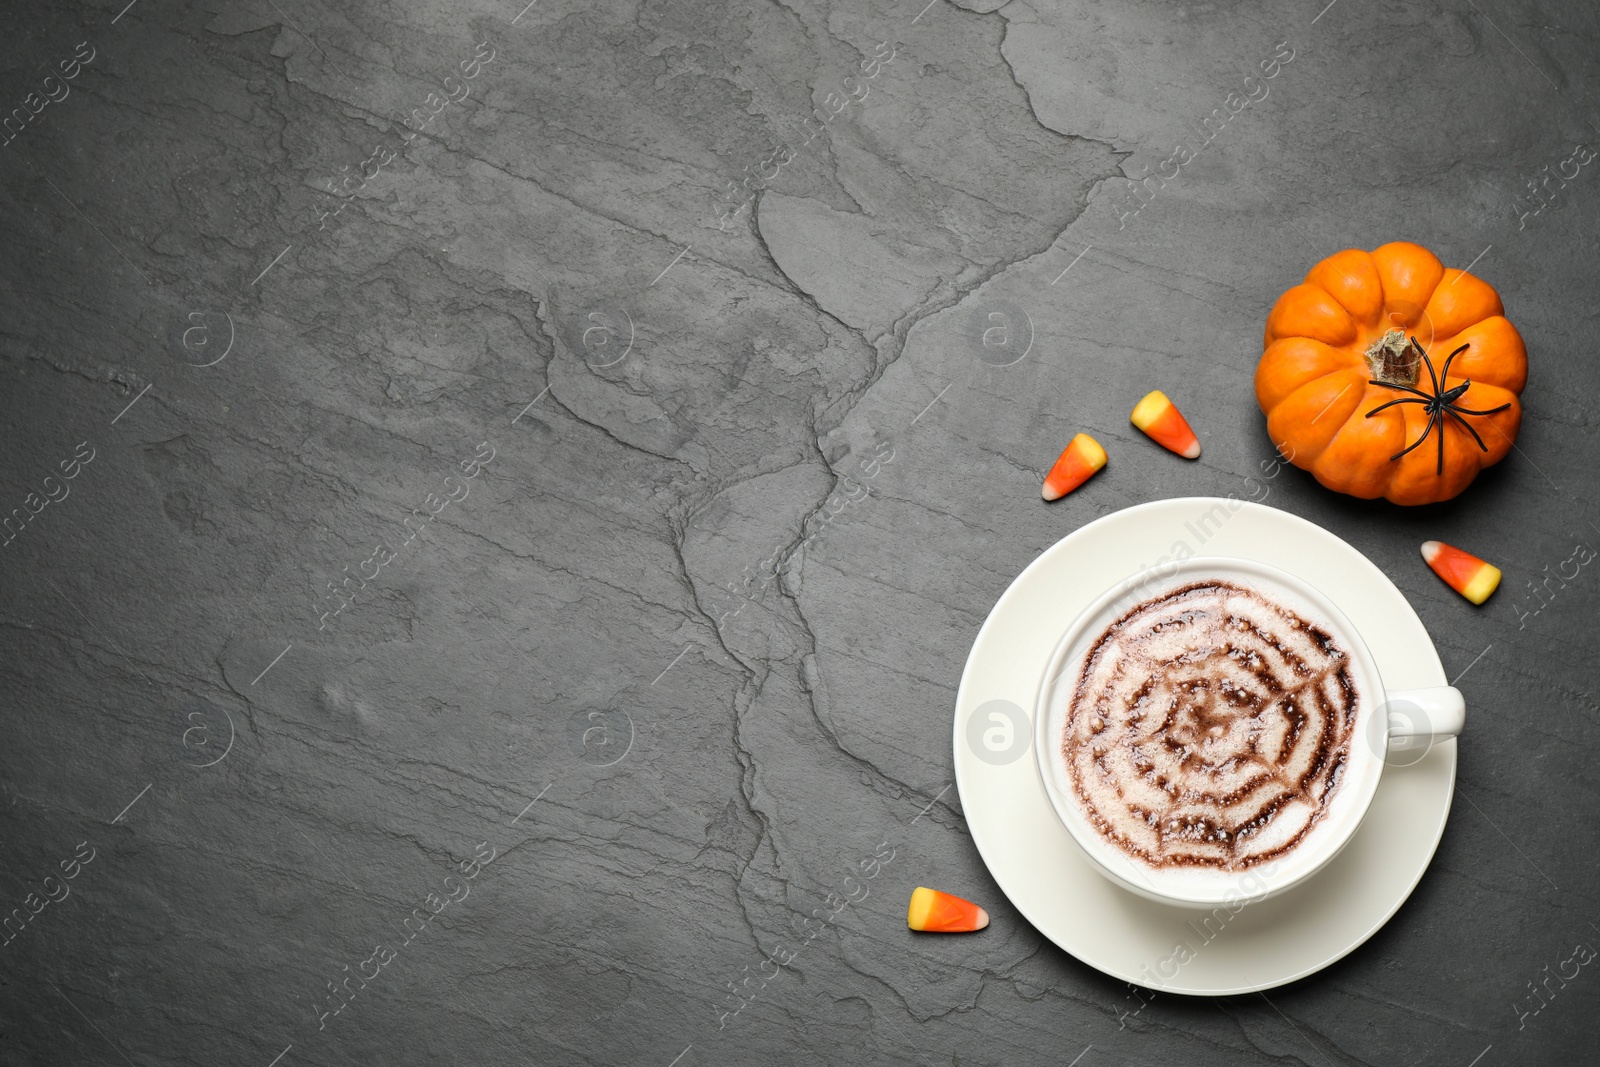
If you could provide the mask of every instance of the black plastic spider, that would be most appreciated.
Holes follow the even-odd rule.
[[[1368,384],[1413,393],[1415,397],[1403,397],[1381,404],[1367,413],[1369,418],[1390,407],[1402,404],[1422,404],[1430,417],[1427,425],[1417,440],[1392,456],[1390,460],[1397,460],[1423,443],[1434,430],[1438,429],[1438,457],[1436,475],[1442,475],[1444,452],[1443,420],[1447,414],[1468,431],[1484,452],[1489,450],[1479,435],[1463,416],[1467,415],[1480,416],[1492,415],[1510,407],[1510,402],[1488,410],[1462,409],[1453,403],[1471,387],[1470,377],[1454,388],[1443,390],[1450,366],[1455,357],[1470,347],[1470,343],[1457,349],[1447,357],[1442,371],[1436,373],[1428,354],[1413,335],[1410,342],[1426,365],[1433,387],[1432,395],[1414,387],[1373,379]]]

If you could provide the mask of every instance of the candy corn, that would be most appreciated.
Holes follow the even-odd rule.
[[[1182,457],[1190,459],[1199,458],[1201,447],[1195,434],[1181,413],[1168,397],[1160,391],[1152,391],[1137,404],[1129,417],[1133,424],[1159,444]]]
[[[1056,461],[1043,483],[1042,496],[1045,501],[1056,500],[1075,489],[1106,464],[1108,456],[1098,442],[1086,434],[1079,433],[1072,440]]]
[[[1481,559],[1443,542],[1428,541],[1421,544],[1421,554],[1428,566],[1452,588],[1474,604],[1482,604],[1496,589],[1502,578],[1502,571]]]
[[[961,898],[923,887],[917,887],[911,896],[907,916],[908,927],[915,931],[938,932],[968,932],[983,929],[990,923],[988,913],[982,908]]]

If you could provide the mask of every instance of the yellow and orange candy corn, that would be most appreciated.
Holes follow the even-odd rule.
[[[1185,458],[1196,459],[1201,453],[1200,442],[1180,411],[1165,394],[1158,390],[1149,393],[1136,405],[1130,416],[1131,422],[1160,445]]]
[[[989,915],[983,908],[961,898],[924,887],[917,887],[910,898],[907,916],[908,926],[914,931],[937,932],[969,932],[984,929],[989,923]]]
[[[1422,544],[1421,553],[1428,566],[1452,588],[1474,604],[1481,604],[1497,589],[1502,577],[1501,570],[1477,557],[1440,541],[1427,541]]]
[[[1079,433],[1072,440],[1056,461],[1043,483],[1042,496],[1045,501],[1056,500],[1077,488],[1107,463],[1107,454],[1097,441],[1086,434]]]

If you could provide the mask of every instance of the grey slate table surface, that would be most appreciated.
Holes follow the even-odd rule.
[[[1540,602],[1529,583],[1598,543],[1595,324],[1600,177],[1576,146],[1600,140],[1600,15],[1591,5],[1472,0],[1164,4],[889,0],[737,2],[98,0],[6,6],[0,174],[4,509],[54,496],[4,547],[0,906],[14,921],[0,950],[0,1062],[7,1064],[1168,1064],[1443,1065],[1591,1062],[1600,1000],[1596,866],[1595,572],[1587,566]],[[1292,468],[1271,479],[1268,504],[1321,523],[1375,560],[1415,605],[1470,705],[1451,820],[1428,875],[1390,924],[1342,963],[1265,997],[1150,999],[1046,943],[1005,901],[975,852],[952,781],[951,710],[966,651],[1000,591],[1040,551],[1095,517],[1163,496],[1240,494],[1273,454],[1250,388],[1266,309],[1320,257],[1410,238],[1497,285],[1532,354],[1520,448],[1452,504],[1411,510],[1335,497]],[[969,939],[915,937],[903,927],[907,895],[919,883],[965,894],[990,908],[994,926]],[[1503,565],[1504,587],[1475,609],[1423,568],[1417,544],[1435,537]],[[1192,465],[1158,450],[1126,423],[1133,401],[1153,387],[1177,397],[1206,446]],[[1112,452],[1109,468],[1057,505],[1037,498],[1043,472],[1079,429]],[[877,855],[868,894],[807,943],[805,920]],[[767,983],[742,1012],[730,991],[758,972]],[[1140,211],[1128,179],[1164,173]],[[774,978],[769,954],[806,945]]]

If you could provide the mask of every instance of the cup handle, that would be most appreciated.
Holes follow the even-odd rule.
[[[1464,727],[1465,704],[1462,692],[1450,685],[1385,693],[1390,751],[1402,751],[1427,748],[1439,741],[1458,736]]]

